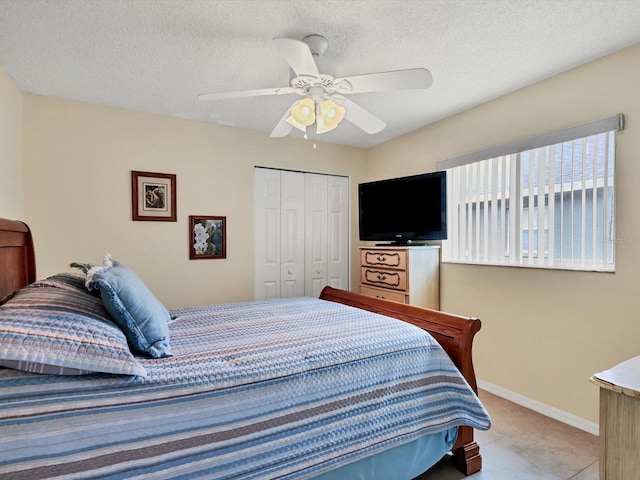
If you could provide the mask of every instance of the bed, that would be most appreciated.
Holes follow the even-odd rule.
[[[86,278],[66,272],[37,281],[33,240],[26,224],[0,218],[0,478],[80,478],[339,479],[413,479],[450,452],[457,467],[467,476],[480,470],[482,460],[472,430],[490,428],[490,418],[479,400],[470,351],[481,321],[368,297],[326,286],[318,299],[305,297],[177,309],[168,312],[166,339],[141,347],[115,319],[121,312],[112,312],[106,285],[91,291],[86,288],[100,273],[116,271],[118,264],[101,267]],[[74,344],[76,334],[89,336],[90,343]],[[56,351],[40,354],[40,342]]]

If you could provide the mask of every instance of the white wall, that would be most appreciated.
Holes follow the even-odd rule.
[[[253,165],[269,166],[348,175],[356,185],[364,168],[365,151],[320,143],[315,150],[310,142],[294,138],[272,139],[267,134],[184,120],[26,94],[23,99],[24,132],[25,204],[26,218],[35,235],[39,278],[65,270],[71,261],[100,262],[104,251],[133,268],[168,307],[253,299]],[[177,222],[132,221],[130,170],[177,174]],[[227,216],[227,259],[189,260],[188,215]],[[356,191],[352,188],[352,215],[357,215]],[[357,235],[357,219],[352,224],[352,235]]]
[[[24,219],[23,171],[22,148],[22,95],[4,69],[0,66],[0,217],[20,220]]]
[[[616,209],[617,221],[616,274],[444,264],[441,271],[441,309],[479,318],[484,322],[475,347],[476,372],[479,378],[533,400],[591,422],[598,422],[598,389],[588,381],[592,374],[608,368],[623,360],[640,354],[640,283],[637,276],[640,271],[640,125],[640,95],[637,87],[640,74],[640,44],[607,57],[499,98],[378,147],[369,152],[366,178],[378,178],[436,170],[436,161],[621,113],[626,115],[626,129],[617,136]]]

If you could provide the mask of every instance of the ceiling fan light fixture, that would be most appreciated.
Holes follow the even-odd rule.
[[[287,119],[287,122],[296,128],[302,131],[306,131],[306,127],[312,125],[315,121],[315,110],[313,101],[309,98],[306,98],[294,103],[290,110],[290,115]]]
[[[328,132],[336,128],[339,123],[345,118],[345,109],[331,100],[325,100],[320,106],[317,113],[316,120],[316,133],[320,134]]]

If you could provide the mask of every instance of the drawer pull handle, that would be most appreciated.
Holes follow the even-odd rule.
[[[292,270],[288,270],[288,274],[291,275],[293,274],[293,271]]]
[[[385,262],[386,261],[386,257],[384,256],[380,257],[382,256],[378,256],[377,259],[377,260],[381,262]]]
[[[386,275],[384,275],[378,274],[378,279],[382,281],[386,280],[387,276],[386,278]]]

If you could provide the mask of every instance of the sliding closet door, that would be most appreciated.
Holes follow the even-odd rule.
[[[328,283],[327,259],[328,245],[328,237],[327,224],[328,208],[327,197],[328,179],[327,175],[311,174],[305,174],[305,181],[305,295],[315,297],[319,296],[320,292]]]
[[[281,171],[281,249],[281,270],[280,274],[281,284],[281,297],[305,296],[305,260],[304,253],[305,249],[304,238],[305,214],[305,174],[300,172]]]
[[[328,240],[327,267],[327,273],[328,285],[336,288],[349,290],[349,268],[350,248],[349,225],[349,182],[347,177],[329,176],[328,181],[328,209],[327,236]]]
[[[281,270],[280,228],[281,178],[280,171],[260,168],[255,168],[254,173],[254,299],[261,299],[278,298],[281,294],[280,274]]]
[[[349,289],[349,185],[348,178],[335,176],[315,174],[306,174],[305,179],[305,260],[306,275],[305,288],[305,295],[317,297],[324,286],[329,285],[336,288]]]
[[[325,285],[349,289],[349,187],[348,178],[328,175],[286,171],[256,167],[254,179],[254,299],[300,296],[318,296]]]

